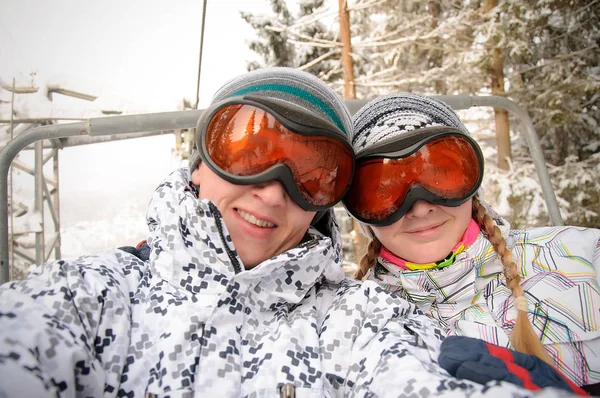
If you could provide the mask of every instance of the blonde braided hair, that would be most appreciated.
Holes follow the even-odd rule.
[[[366,275],[369,269],[373,267],[376,263],[377,258],[379,257],[380,251],[382,246],[380,242],[377,238],[373,237],[369,244],[367,248],[367,252],[363,256],[360,261],[358,270],[355,272],[354,277],[359,280],[362,280]]]
[[[515,306],[518,312],[517,318],[510,338],[514,349],[522,353],[534,355],[551,365],[554,365],[547,352],[536,334],[528,317],[527,300],[524,296],[519,273],[511,251],[506,246],[506,242],[501,233],[500,229],[494,224],[493,220],[479,200],[475,197],[473,200],[473,218],[478,224],[500,258],[503,265],[503,270],[507,285],[510,289],[515,301]]]

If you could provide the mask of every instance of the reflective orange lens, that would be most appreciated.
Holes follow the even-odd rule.
[[[380,157],[367,159],[361,163],[359,159],[351,187],[346,197],[346,202],[357,214],[366,219],[373,220],[383,220],[395,212],[401,205],[411,187],[420,185],[435,195],[445,199],[461,199],[471,192],[477,183],[481,172],[476,151],[468,140],[460,136],[452,135],[435,139],[423,145],[420,149],[408,156],[396,159]]]
[[[338,201],[350,182],[353,165],[353,159],[351,149],[343,144],[341,140],[324,136],[307,136],[295,133],[283,126],[269,113],[257,107],[243,104],[225,106],[212,117],[206,133],[206,146],[209,155],[219,168],[229,173],[240,176],[248,176],[260,173],[277,164],[285,164],[290,169],[297,187],[307,202],[317,206],[324,206]]]

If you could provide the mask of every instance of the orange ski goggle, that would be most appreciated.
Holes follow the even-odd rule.
[[[331,207],[340,200],[348,189],[354,170],[354,152],[343,131],[332,123],[289,103],[261,97],[244,96],[232,98],[216,104],[204,112],[198,123],[196,145],[204,162],[221,177],[234,184],[249,185],[275,180],[281,183],[292,200],[306,211],[319,211]]]
[[[344,199],[344,204],[350,213],[360,221],[376,226],[391,225],[405,215],[417,200],[424,200],[435,204],[454,207],[462,204],[475,195],[482,181],[484,164],[483,156],[479,145],[469,136],[459,129],[435,126],[417,130],[404,134],[399,138],[388,139],[357,154],[357,163],[355,173],[349,190]]]

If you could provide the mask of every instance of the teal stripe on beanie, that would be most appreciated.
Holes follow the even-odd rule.
[[[350,113],[341,96],[332,88],[327,85],[324,81],[309,73],[298,69],[286,67],[269,67],[250,71],[229,80],[214,94],[211,103],[214,104],[227,98],[249,94],[282,100],[303,108],[308,112],[332,123],[340,130],[340,138],[344,139],[351,144],[354,130]],[[192,171],[200,164],[200,155],[195,148],[190,155],[189,162]]]
[[[325,102],[308,92],[299,88],[283,84],[276,84],[272,83],[270,84],[263,84],[244,88],[233,93],[230,96],[242,95],[260,91],[277,91],[296,96],[312,104],[317,107],[333,120],[334,124],[339,128],[348,136],[348,133],[339,117],[336,114]]]

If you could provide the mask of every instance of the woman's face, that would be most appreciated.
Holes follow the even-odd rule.
[[[298,245],[301,241],[316,213],[305,211],[292,201],[283,187],[279,182],[272,181],[267,183],[251,185],[235,185],[219,177],[202,162],[199,167],[192,172],[192,182],[200,188],[199,197],[213,201],[221,213],[237,252],[246,268],[252,268],[265,260],[292,248]]]
[[[418,200],[403,217],[392,225],[384,227],[371,227],[375,235],[385,247],[397,256],[409,262],[422,264],[436,262],[446,258],[460,240],[467,228],[471,218],[472,210],[472,198],[465,203],[457,207],[448,207],[432,204],[423,200]]]

